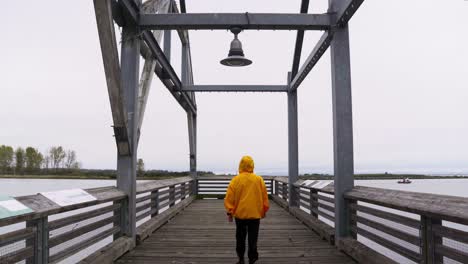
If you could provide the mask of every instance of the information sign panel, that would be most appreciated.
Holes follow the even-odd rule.
[[[28,207],[23,204],[12,197],[0,195],[0,219],[29,213],[33,211]]]
[[[41,194],[58,205],[61,206],[66,206],[81,203],[97,200],[96,198],[87,192],[81,189],[69,189],[67,190],[56,191],[50,192],[42,192]]]

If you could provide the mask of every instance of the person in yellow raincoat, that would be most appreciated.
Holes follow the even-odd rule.
[[[245,241],[248,233],[248,256],[250,264],[255,263],[258,259],[257,243],[260,223],[260,219],[265,217],[269,207],[269,203],[267,191],[263,178],[253,173],[254,169],[254,160],[249,156],[243,156],[239,165],[239,174],[232,179],[227,189],[224,204],[230,221],[235,217],[236,225],[236,251],[239,258],[238,264],[244,264],[244,255],[246,246]]]

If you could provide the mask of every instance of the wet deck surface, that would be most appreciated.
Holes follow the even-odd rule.
[[[236,263],[237,259],[235,251],[235,224],[227,222],[224,210],[223,200],[195,200],[192,204],[168,223],[154,233],[140,245],[117,261],[116,263],[169,263],[174,264],[223,263]],[[266,218],[261,221],[258,245],[259,259],[258,264],[275,263],[355,263],[353,260],[320,238],[282,208],[271,201],[271,208]]]

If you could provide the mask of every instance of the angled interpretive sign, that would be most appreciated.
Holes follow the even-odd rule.
[[[30,213],[34,211],[15,199],[14,197],[0,195],[0,219]]]
[[[42,192],[41,194],[53,202],[60,206],[66,206],[87,202],[98,200],[96,198],[84,190],[80,189],[69,189],[67,190],[56,191],[46,192]]]

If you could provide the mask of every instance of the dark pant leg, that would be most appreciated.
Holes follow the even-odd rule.
[[[236,251],[239,258],[239,259],[243,259],[244,258],[246,243],[247,229],[247,225],[246,220],[236,219],[235,218],[236,226]]]
[[[248,220],[248,247],[248,258],[251,260],[258,259],[257,243],[258,239],[259,229],[260,219],[251,219],[253,220]]]

